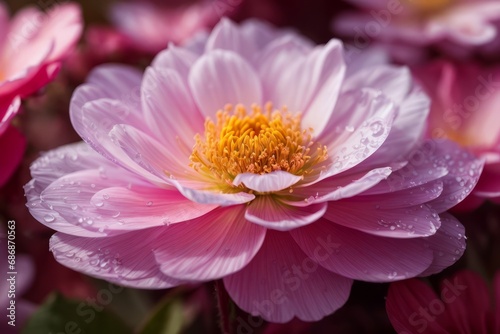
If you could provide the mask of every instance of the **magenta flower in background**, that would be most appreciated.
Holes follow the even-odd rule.
[[[11,120],[16,114],[9,106],[17,96],[25,97],[37,91],[54,78],[60,68],[61,60],[69,54],[78,40],[83,27],[81,20],[80,8],[74,4],[65,4],[51,8],[45,13],[33,7],[28,7],[18,12],[10,21],[5,6],[0,2],[0,130],[0,135],[5,132]]]
[[[155,4],[150,2],[116,3],[112,5],[110,13],[111,19],[119,31],[129,38],[129,43],[139,50],[156,54],[167,46],[169,42],[177,43],[182,43],[197,33],[212,27],[220,18],[224,13],[217,13],[217,8],[212,1],[202,1],[186,5],[168,6]]]
[[[460,57],[466,56],[475,48],[494,42],[498,34],[498,27],[495,23],[500,22],[500,3],[495,0],[355,0],[346,0],[364,11],[357,13],[345,13],[337,17],[333,22],[333,30],[344,35],[354,37],[357,43],[365,44],[371,41],[379,41],[388,45],[391,52],[396,57],[402,61],[418,57],[410,53],[420,53],[419,47],[436,46],[451,54]]]
[[[487,284],[483,278],[471,271],[463,270],[441,283],[439,294],[435,293],[431,287],[417,279],[412,279],[391,284],[388,293],[386,303],[387,313],[392,324],[398,333],[412,334],[425,333],[454,333],[459,334],[472,333],[477,334],[500,333],[500,273],[496,274],[493,284],[495,293],[491,294]]]
[[[369,54],[352,61],[346,68],[342,45],[337,39],[318,47],[293,32],[277,30],[257,21],[248,21],[239,26],[223,19],[208,36],[199,37],[184,47],[171,46],[159,54],[144,74],[126,66],[106,65],[95,69],[73,96],[70,111],[73,125],[86,143],[71,144],[46,153],[31,166],[32,179],[25,187],[29,210],[37,220],[57,231],[49,243],[57,261],[78,271],[127,286],[142,288],[166,288],[185,283],[222,279],[229,294],[242,309],[273,322],[286,322],[294,317],[311,322],[337,310],[347,301],[352,281],[386,282],[439,272],[456,261],[465,249],[464,229],[459,222],[445,211],[463,199],[472,190],[482,169],[482,162],[448,141],[422,141],[429,109],[429,98],[413,85],[409,69],[374,64]]]
[[[484,169],[478,182],[471,195],[459,205],[458,209],[472,209],[480,205],[486,199],[491,199],[497,201],[500,197],[500,124],[498,120],[498,112],[500,108],[500,68],[484,68],[472,63],[466,63],[456,64],[444,61],[437,61],[413,69],[414,74],[430,96],[432,101],[427,134],[428,138],[445,138],[454,141],[477,156],[485,161]]]

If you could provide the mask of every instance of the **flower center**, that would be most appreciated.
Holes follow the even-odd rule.
[[[271,103],[266,103],[264,110],[259,106],[253,104],[249,113],[243,105],[232,106],[228,104],[224,109],[217,112],[215,122],[208,118],[205,123],[205,132],[203,137],[198,133],[195,138],[195,144],[190,159],[190,166],[200,173],[208,177],[217,179],[232,187],[232,182],[238,174],[247,173],[263,174],[281,170],[297,175],[304,175],[312,172],[313,166],[327,159],[327,148],[316,143],[312,139],[312,129],[301,129],[301,114],[293,115],[284,108],[274,111]]]
[[[406,0],[406,2],[407,2],[418,11],[425,14],[430,14],[438,12],[448,7],[454,2],[457,0]]]

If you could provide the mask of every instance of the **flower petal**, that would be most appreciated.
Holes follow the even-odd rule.
[[[416,279],[413,279],[404,281],[392,283],[389,288],[386,303],[386,308],[389,319],[395,330],[400,333],[422,333],[426,331],[430,333],[447,333],[450,320],[447,312],[440,313],[438,317],[433,317],[434,321],[429,321],[418,311],[427,308],[432,304],[439,300],[439,298],[428,285]]]
[[[416,238],[435,234],[440,225],[439,216],[426,205],[420,205],[396,207],[391,207],[392,202],[392,198],[385,199],[382,195],[373,198],[370,204],[362,200],[357,201],[357,197],[333,202],[329,202],[329,206],[327,211],[324,216],[328,220],[343,226],[375,235],[396,238]],[[390,204],[387,208],[383,207],[386,203]]]
[[[217,209],[201,217],[186,223],[170,225],[164,229],[159,242],[155,244],[155,258],[161,265],[162,272],[169,276],[185,280],[210,280],[220,278],[235,272],[246,266],[255,255],[261,246],[267,229],[248,222],[244,219],[244,206]]]
[[[293,229],[302,226],[310,224],[322,217],[327,208],[327,203],[314,204],[304,207],[297,207],[286,204],[270,195],[268,196],[257,196],[249,205],[244,216],[249,221],[268,228],[276,230],[285,231]]]
[[[465,230],[458,220],[448,213],[442,213],[440,216],[441,226],[433,236],[428,237],[426,241],[429,247],[434,253],[434,258],[432,264],[425,271],[421,273],[421,276],[427,276],[438,273],[455,263],[464,253],[466,246],[466,241]]]
[[[169,150],[180,158],[184,156],[185,160],[188,161],[191,149],[195,141],[194,137],[196,133],[203,133],[204,129],[204,117],[197,108],[193,99],[181,76],[176,70],[150,67],[146,70],[141,89],[141,94],[143,105],[144,119],[149,129],[165,146]],[[172,117],[175,117],[175,122],[172,122]]]
[[[246,187],[257,192],[264,193],[270,192],[274,192],[289,188],[301,180],[303,180],[301,176],[294,175],[287,172],[281,171],[276,171],[269,173],[265,174],[243,173],[237,175],[233,182],[233,186],[238,186],[242,184]]]
[[[305,255],[286,232],[280,232],[268,231],[264,244],[252,261],[240,271],[230,276],[224,278],[224,284],[230,296],[240,308],[255,316],[260,316],[269,322],[284,323],[290,321],[294,316],[304,321],[316,321],[340,308],[348,298],[352,282],[351,280],[330,272],[318,265]]]
[[[200,57],[196,63],[192,66],[189,76],[189,82],[194,98],[197,103],[199,108],[205,116],[214,117],[217,111],[223,109],[226,104],[241,104],[249,108],[252,104],[262,104],[262,90],[260,82],[255,72],[249,64],[242,58],[238,55],[229,51],[215,50]]]
[[[60,233],[53,235],[50,240],[50,248],[58,262],[70,268],[84,273],[88,275],[126,286],[137,288],[160,289],[172,287],[184,283],[184,282],[166,276],[159,270],[159,266],[154,257],[152,249],[148,246],[154,243],[162,233],[161,229],[150,229],[139,232],[133,232],[112,237],[102,238],[88,238],[71,236]]]
[[[401,239],[377,236],[342,226],[325,220],[321,220],[313,224],[290,232],[292,236],[306,254],[323,267],[335,273],[352,279],[376,282],[385,282],[403,279],[416,276],[426,269],[431,264],[433,257],[432,251],[426,247],[423,239]]]

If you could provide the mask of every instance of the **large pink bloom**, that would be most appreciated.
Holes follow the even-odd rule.
[[[450,333],[463,334],[470,333],[479,334],[500,333],[500,271],[496,275],[493,282],[494,290],[492,295],[484,279],[473,272],[464,270],[445,280],[441,284],[439,295],[434,292],[431,287],[416,279],[412,279],[391,284],[386,301],[387,313],[392,324],[399,333],[415,334],[422,333]]]
[[[439,61],[414,68],[413,72],[430,96],[432,101],[427,134],[429,138],[446,138],[456,142],[477,156],[485,160],[485,165],[480,179],[469,198],[458,206],[463,209],[471,209],[481,204],[487,198],[496,200],[500,199],[500,124],[498,120],[498,112],[500,108],[500,68],[482,68],[475,64],[455,64],[443,61]]]
[[[35,92],[53,79],[58,72],[62,59],[66,57],[78,40],[82,29],[82,25],[79,6],[72,4],[66,4],[55,7],[44,13],[33,7],[27,7],[15,15],[10,21],[5,7],[0,2],[0,136],[7,128],[10,121],[16,114],[9,107],[16,96],[25,97]]]
[[[242,309],[275,322],[287,322],[295,316],[303,320],[316,320],[335,311],[347,300],[353,279],[382,282],[435,273],[457,261],[465,247],[463,226],[444,211],[463,199],[475,184],[483,164],[450,142],[432,141],[421,143],[429,105],[428,98],[413,86],[409,69],[371,64],[372,59],[358,58],[346,69],[341,42],[334,40],[318,47],[292,32],[277,31],[259,22],[249,21],[240,26],[223,19],[208,37],[196,40],[183,48],[172,46],[160,53],[143,75],[134,69],[111,64],[97,68],[74,94],[70,111],[73,124],[86,143],[67,145],[44,155],[31,166],[33,179],[25,187],[28,208],[36,219],[59,232],[51,238],[51,249],[58,261],[76,270],[128,286],[143,288],[165,288],[184,283],[222,279],[230,295]]]
[[[454,53],[458,52],[461,57],[464,53],[463,49],[467,50],[492,42],[498,34],[498,28],[494,23],[500,20],[500,3],[495,0],[346,0],[367,11],[363,13],[342,14],[334,22],[334,29],[343,34],[354,37],[360,41],[364,39],[381,41],[394,46],[419,47],[432,45],[444,48]]]

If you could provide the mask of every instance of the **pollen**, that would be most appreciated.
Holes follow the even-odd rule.
[[[301,114],[292,115],[285,107],[273,110],[272,103],[267,103],[263,109],[259,106],[253,104],[248,112],[244,105],[226,105],[224,109],[217,112],[215,121],[209,118],[205,121],[205,132],[203,136],[198,133],[195,137],[195,142],[190,159],[190,166],[200,173],[208,177],[217,179],[230,186],[237,174],[244,173],[266,174],[275,171],[284,171],[297,175],[305,175],[312,172],[315,165],[328,159],[327,148],[313,141],[312,129],[301,129]]]
[[[439,12],[445,9],[455,2],[457,0],[406,0],[409,4],[410,5],[414,7],[415,9],[424,14],[433,14],[437,12]]]

